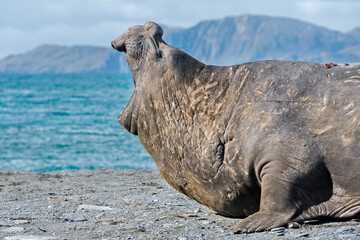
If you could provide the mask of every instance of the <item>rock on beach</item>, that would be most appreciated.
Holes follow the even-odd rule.
[[[106,169],[90,171],[67,171],[43,173],[16,171],[0,171],[0,239],[130,239],[265,239],[338,239],[344,239],[349,238],[360,239],[360,223],[354,221],[342,222],[299,224],[299,228],[283,228],[267,232],[248,234],[234,235],[230,233],[230,228],[240,220],[223,217],[210,210],[173,189],[163,180],[156,170],[116,170]]]

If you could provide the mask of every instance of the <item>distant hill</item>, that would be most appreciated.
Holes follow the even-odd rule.
[[[81,46],[74,46],[70,47],[53,45],[43,45],[23,54],[9,56],[2,60],[0,60],[0,72],[11,73],[68,73],[91,72],[125,72],[129,71],[124,58],[120,57],[113,49],[103,47]]]
[[[164,26],[164,40],[169,44],[185,51],[206,64],[224,65],[240,64],[245,62],[269,59],[323,62],[360,62],[360,26],[347,34],[297,20],[286,18],[262,16],[242,15],[244,16],[230,17],[218,20],[204,21],[190,28],[177,29]],[[23,54],[9,56],[0,61],[0,72],[13,73],[43,73],[47,72],[58,73],[89,72],[129,72],[124,55],[110,48],[85,46],[77,46],[69,47],[49,45],[44,45]]]
[[[200,60],[212,64],[216,64],[227,65],[267,59],[313,61],[316,62],[326,62],[330,61],[339,62],[360,62],[360,51],[357,50],[360,43],[360,27],[347,34],[314,25],[293,19],[262,16],[246,16],[228,17],[220,20],[204,21],[191,28],[175,32],[167,36],[166,40],[174,46],[178,47],[198,58]]]

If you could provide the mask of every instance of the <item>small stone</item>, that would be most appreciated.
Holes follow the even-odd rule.
[[[103,225],[115,225],[123,223],[123,221],[121,220],[110,220],[102,222]]]
[[[202,222],[203,225],[206,225],[210,224],[210,221],[206,221],[208,220]]]
[[[27,220],[23,220],[19,219],[20,220],[14,220],[14,223],[19,225],[31,223]]]
[[[110,211],[114,210],[113,208],[106,206],[89,205],[88,205],[79,205],[78,210],[89,210],[104,211]]]
[[[318,220],[307,220],[302,223],[306,224],[314,224],[318,223]]]
[[[295,238],[304,237],[308,237],[309,235],[309,233],[302,233],[294,236]]]
[[[299,228],[299,224],[297,223],[289,223],[288,226],[289,229],[298,229]]]
[[[82,222],[87,221],[87,219],[83,217],[76,217],[78,218],[71,219],[70,222]]]
[[[12,225],[5,222],[0,222],[0,227],[11,227]]]
[[[5,240],[54,240],[58,239],[58,238],[51,236],[35,236],[29,235],[31,236],[18,235],[20,236],[11,236],[5,237]]]
[[[178,237],[178,240],[187,240],[187,238],[185,237]]]
[[[126,198],[123,199],[123,200],[126,204],[130,204],[133,200]]]
[[[360,236],[358,236],[355,234],[343,234],[339,237],[342,239],[351,240],[358,240]]]
[[[3,229],[0,231],[5,232],[11,233],[16,232],[20,232],[24,231],[24,228],[22,227],[11,227]]]
[[[95,216],[95,218],[98,218],[96,219],[101,218],[105,215],[105,214],[106,213],[101,213]]]
[[[220,234],[219,237],[230,237],[233,235],[229,233],[223,233],[225,234]]]
[[[165,228],[168,228],[173,227],[173,224],[163,224],[164,229]]]
[[[199,208],[198,208],[194,210],[194,213],[198,213],[203,211]]]
[[[269,231],[273,232],[284,232],[285,231],[285,227],[276,227],[278,228],[274,228]]]
[[[276,236],[284,236],[285,234],[285,232],[278,232],[277,231]]]
[[[352,227],[350,226],[343,226],[336,230],[336,233],[341,233],[339,234],[348,233],[352,233],[356,230]]]

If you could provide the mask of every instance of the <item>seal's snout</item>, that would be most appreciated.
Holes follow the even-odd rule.
[[[115,49],[121,52],[126,52],[124,39],[123,38],[122,36],[121,36],[117,38],[111,42],[111,46]]]

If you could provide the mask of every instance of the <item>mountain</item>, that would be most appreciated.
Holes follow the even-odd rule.
[[[360,62],[359,52],[352,54],[349,49],[360,44],[360,35],[359,30],[354,30],[351,34],[347,34],[314,25],[293,19],[262,16],[251,16],[246,15],[235,17],[229,17],[219,20],[207,21],[201,22],[194,27],[170,34],[166,39],[171,45],[176,46],[193,55],[201,61],[211,64],[216,64],[227,65],[267,59],[313,61],[316,62]]]
[[[185,51],[206,64],[224,65],[240,64],[245,62],[269,59],[323,62],[360,62],[360,26],[347,34],[293,19],[286,18],[262,16],[243,15],[241,16],[229,17],[219,20],[203,21],[190,28],[173,28],[164,26],[164,40],[169,44]],[[63,47],[65,46],[43,45],[27,53],[10,56],[0,61],[0,72],[15,73],[41,73],[46,72],[61,73],[84,72],[129,72],[124,55],[110,48],[83,46]]]
[[[69,73],[92,72],[129,72],[125,58],[119,56],[117,52],[112,49],[103,47],[83,46],[74,46],[70,47],[53,45],[43,45],[23,54],[9,56],[2,60],[0,60],[0,72],[11,73]]]

